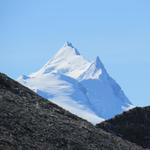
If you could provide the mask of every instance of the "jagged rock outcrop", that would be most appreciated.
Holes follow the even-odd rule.
[[[106,121],[99,124],[97,124],[97,127],[105,130],[106,131],[130,141],[142,146],[142,147],[146,148],[150,148],[150,106],[146,107],[142,107],[144,108],[138,107],[137,107],[129,111],[117,116],[114,118]]]
[[[104,131],[100,129],[96,129],[93,125],[82,119],[74,115],[43,98],[39,96],[32,91],[13,80],[3,74],[0,74],[0,150],[107,150],[126,150],[130,149],[135,150],[142,150],[142,148],[122,139]]]

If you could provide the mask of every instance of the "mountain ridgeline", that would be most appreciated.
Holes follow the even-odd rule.
[[[76,116],[47,100],[39,96],[35,93],[29,89],[25,87],[3,74],[0,74],[0,150],[142,150],[142,148],[134,144],[116,136],[95,127],[90,123]]]
[[[133,107],[132,103],[128,99],[118,84],[110,77],[105,68],[99,57],[97,57],[93,62],[89,61],[83,57],[75,47],[70,43],[66,42],[62,48],[38,71],[27,76],[24,75],[19,77],[18,80],[20,83],[26,86],[34,91],[41,96],[57,104],[67,110],[95,124],[100,122],[106,119],[108,119]]]

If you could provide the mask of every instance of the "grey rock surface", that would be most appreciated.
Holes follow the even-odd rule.
[[[149,148],[150,150],[150,106],[146,106],[148,107],[137,107],[124,113],[120,115],[117,115],[116,117],[109,120],[103,122],[97,125],[97,127],[102,129],[115,135],[122,137],[122,138],[140,145],[145,148]]]

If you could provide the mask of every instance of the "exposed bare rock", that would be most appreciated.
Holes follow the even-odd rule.
[[[104,130],[113,134],[121,137],[137,144],[140,145],[145,148],[150,148],[150,107],[146,107],[140,108],[141,107],[136,107],[136,108],[117,116],[114,118],[101,123],[96,126],[99,128],[104,129]]]

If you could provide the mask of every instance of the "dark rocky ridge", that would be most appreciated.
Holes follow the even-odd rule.
[[[0,150],[107,150],[142,150],[142,148],[122,139],[104,131],[100,129],[97,129],[92,125],[86,121],[74,115],[43,98],[39,96],[27,88],[3,74],[0,74]]]
[[[142,108],[138,107],[137,107],[129,111],[117,116],[114,118],[101,123],[97,125],[97,127],[105,130],[106,131],[114,134],[130,141],[142,146],[142,147],[146,148],[150,148],[150,106]]]

